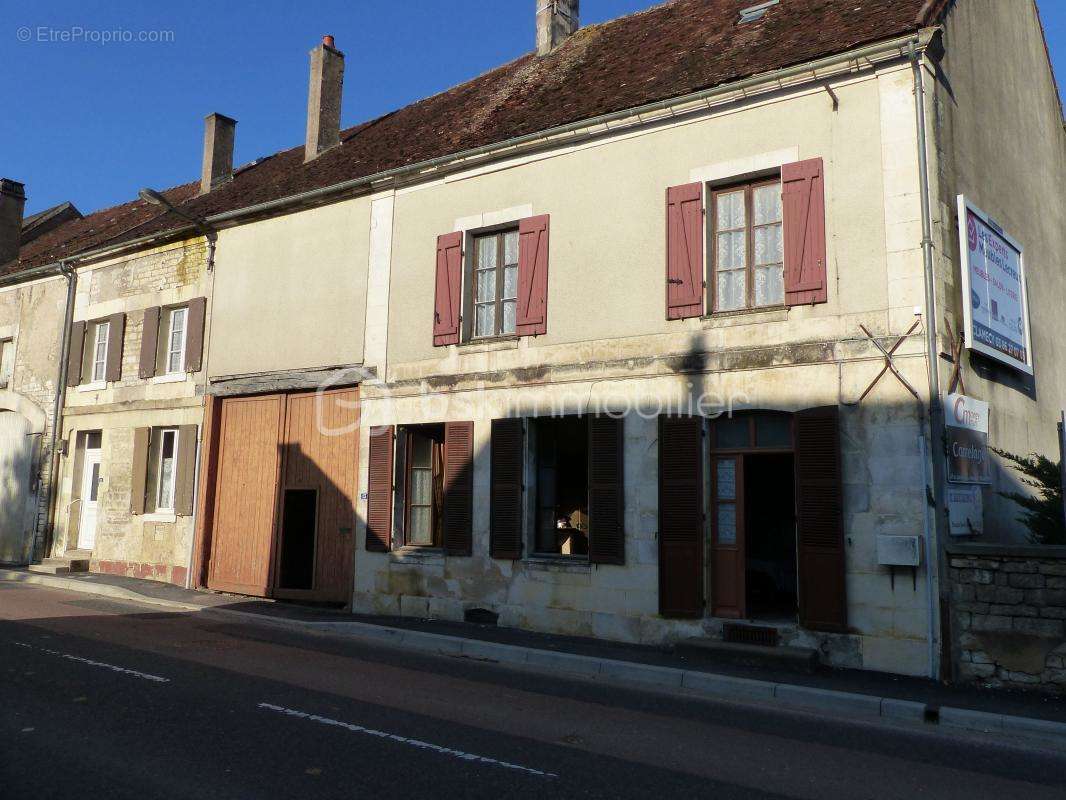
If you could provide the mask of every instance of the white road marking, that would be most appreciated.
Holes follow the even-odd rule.
[[[107,669],[116,672],[130,675],[147,680],[162,683],[167,682],[171,679],[119,666],[97,661],[47,648],[21,642],[13,642],[16,646],[32,649],[73,661]]]
[[[286,715],[317,722],[325,725],[343,728],[353,732],[390,740],[402,744],[451,756],[461,760],[499,766],[508,769],[547,778],[558,778],[557,774],[515,764],[424,741],[382,731],[268,703],[258,703],[259,707]]]

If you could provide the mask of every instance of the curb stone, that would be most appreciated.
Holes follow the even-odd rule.
[[[736,702],[741,699],[770,702],[787,709],[823,711],[855,718],[883,718],[887,720],[926,723],[932,710],[937,711],[940,726],[986,733],[1007,733],[1052,739],[1066,746],[1066,723],[945,706],[933,709],[923,702],[774,682],[526,647],[353,621],[304,621],[212,606],[203,606],[147,596],[125,588],[0,568],[0,582],[35,585],[137,602],[303,632],[338,635],[382,645],[428,653],[520,666],[532,671],[556,676],[563,672],[576,677],[598,676],[622,686],[682,692],[712,699]]]

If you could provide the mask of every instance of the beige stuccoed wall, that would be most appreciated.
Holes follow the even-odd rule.
[[[1056,425],[1066,402],[1066,367],[1062,343],[1062,317],[1066,302],[1066,130],[1033,2],[1004,3],[999,0],[973,0],[955,5],[945,21],[945,54],[938,84],[929,76],[932,164],[938,285],[941,319],[950,318],[955,332],[962,328],[963,315],[956,196],[962,192],[1023,245],[1035,376],[1031,379],[981,356],[963,360],[967,393],[991,405],[989,440],[993,446],[1024,455],[1035,451],[1056,460],[1059,456]],[[986,492],[986,540],[1023,541],[1027,531],[1017,523],[1018,507],[995,492],[1021,488],[1018,473],[997,458],[993,462],[993,485]],[[941,330],[942,350],[948,351],[946,331]]]
[[[362,362],[370,229],[370,199],[361,198],[226,229],[219,233],[214,293],[214,322],[209,370],[211,377],[354,364]]]

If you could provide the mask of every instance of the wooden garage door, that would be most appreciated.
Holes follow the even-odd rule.
[[[245,594],[266,596],[272,583],[272,565],[274,554],[275,511],[280,463],[279,441],[284,417],[285,398],[281,394],[246,398],[227,398],[222,401],[214,517],[208,578],[208,588]]]

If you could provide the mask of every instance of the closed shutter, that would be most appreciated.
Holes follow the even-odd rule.
[[[522,219],[519,224],[519,254],[516,317],[516,334],[521,335],[542,335],[546,333],[548,277],[549,231],[549,214]]]
[[[800,621],[807,628],[831,631],[846,631],[845,558],[843,526],[838,408],[832,406],[801,411],[795,417],[796,456],[796,492]]]
[[[151,428],[142,427],[134,429],[132,470],[130,503],[131,513],[136,515],[145,513],[148,463],[151,437]]]
[[[141,345],[139,359],[138,376],[143,379],[155,376],[157,368],[157,345],[160,314],[160,307],[149,307],[144,310]]]
[[[703,534],[702,419],[697,417],[659,417],[659,587],[660,615],[672,617],[699,617],[703,607]]]
[[[392,484],[393,439],[394,433],[393,426],[375,426],[370,429],[368,480],[368,497],[365,547],[367,551],[387,552],[390,548]]]
[[[86,325],[84,321],[73,322],[71,329],[68,353],[66,386],[70,387],[77,386],[81,381],[82,360]]]
[[[448,556],[469,556],[472,551],[473,467],[473,421],[445,423],[444,463],[443,536],[443,544]]]
[[[125,318],[125,313],[112,314],[108,319],[108,338],[105,371],[105,381],[117,381],[121,380]]]
[[[667,319],[680,319],[702,315],[704,307],[703,207],[701,182],[668,188],[667,193],[667,273],[666,277]]]
[[[784,165],[782,169],[783,232],[784,244],[784,281],[787,305],[796,305],[827,302],[827,296],[824,184],[822,158],[816,158]]]
[[[463,235],[461,231],[439,236],[437,240],[433,337],[434,346],[458,344],[460,337],[462,267],[462,251]]]
[[[206,298],[200,297],[189,301],[188,308],[186,342],[185,349],[184,368],[185,372],[198,372],[202,366],[206,309]]]
[[[589,560],[594,563],[609,564],[625,564],[624,498],[623,475],[624,468],[623,449],[623,419],[597,416],[589,419]]]
[[[522,418],[493,419],[491,430],[490,554],[493,558],[508,559],[519,559],[522,555],[522,512],[524,452],[524,427]]]
[[[191,516],[193,512],[195,489],[198,425],[183,425],[178,428],[178,441],[177,468],[175,488],[175,514],[179,516]]]

